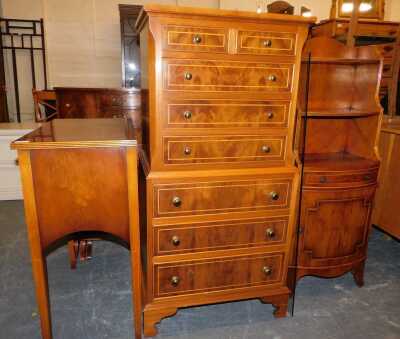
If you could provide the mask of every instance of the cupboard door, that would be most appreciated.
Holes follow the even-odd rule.
[[[322,267],[335,266],[352,263],[355,260],[361,260],[366,254],[365,252],[367,244],[368,233],[370,224],[371,205],[376,186],[370,186],[362,189],[331,190],[327,191],[315,190],[304,190],[302,199],[301,220],[301,233],[299,241],[299,266],[306,267]]]

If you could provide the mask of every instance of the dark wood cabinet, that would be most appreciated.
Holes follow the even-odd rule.
[[[93,88],[55,87],[57,102],[58,117],[63,119],[68,118],[120,118],[126,115],[130,115],[135,121],[139,114],[141,103],[140,91],[136,89],[119,89]]]

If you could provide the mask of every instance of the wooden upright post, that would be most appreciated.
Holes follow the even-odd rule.
[[[356,33],[358,20],[359,16],[359,8],[361,1],[362,0],[354,0],[353,3],[354,5],[351,19],[349,25],[349,30],[347,38],[347,46],[352,47],[356,46],[355,45],[355,37],[354,37]]]

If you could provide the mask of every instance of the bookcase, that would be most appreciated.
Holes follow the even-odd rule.
[[[362,286],[364,265],[367,255],[367,247],[372,205],[377,184],[377,177],[380,163],[377,148],[377,142],[382,116],[382,108],[379,103],[379,87],[382,71],[382,60],[378,51],[372,46],[350,48],[333,39],[319,37],[308,40],[304,50],[299,93],[296,143],[303,168],[302,185],[299,211],[300,215],[297,236],[297,249],[293,250],[292,283],[307,275],[311,275],[329,278],[352,272],[357,285]]]

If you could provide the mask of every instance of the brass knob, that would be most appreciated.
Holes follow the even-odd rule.
[[[267,41],[266,39],[263,43],[264,46],[267,47],[271,47],[272,43],[272,42],[269,38]]]
[[[271,112],[268,112],[267,117],[268,119],[272,119],[274,116],[275,115]]]
[[[192,151],[190,147],[185,147],[184,150],[184,154],[186,155],[190,155]]]
[[[202,40],[201,36],[197,35],[195,35],[193,39],[193,42],[196,44],[198,44],[202,42]]]
[[[180,198],[178,197],[173,197],[172,202],[172,204],[176,207],[180,207],[182,202]]]
[[[266,145],[263,145],[262,148],[262,152],[266,153],[270,153],[271,151],[271,147]]]
[[[266,266],[265,265],[262,269],[263,273],[268,276],[272,274],[272,269],[270,267]]]
[[[178,246],[180,245],[180,241],[179,237],[175,235],[175,236],[172,237],[171,241],[174,246]]]
[[[184,76],[186,80],[191,80],[192,78],[192,74],[188,72],[186,72]]]
[[[192,116],[192,112],[190,111],[185,111],[183,114],[185,119],[189,120],[189,118],[190,120]]]
[[[72,106],[68,103],[66,103],[65,106],[66,108],[70,108]]]
[[[171,279],[171,285],[175,287],[178,286],[178,285],[180,281],[179,277],[177,276],[173,276]]]
[[[279,199],[279,194],[277,192],[273,191],[271,193],[270,191],[270,196],[272,200],[276,200],[275,201]]]
[[[325,176],[321,176],[320,179],[320,183],[326,183],[327,182],[327,178]]]
[[[275,82],[277,79],[278,78],[274,75],[269,75],[268,78],[269,81]]]
[[[266,231],[266,235],[268,238],[272,238],[275,237],[275,230],[272,228],[268,228]]]

